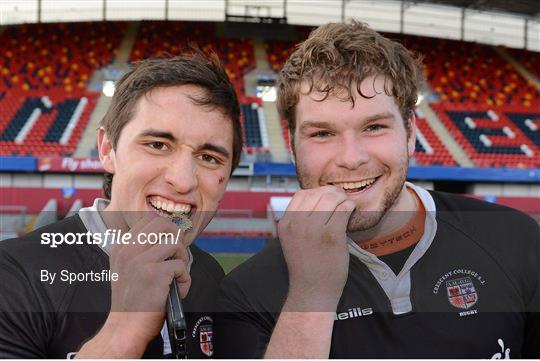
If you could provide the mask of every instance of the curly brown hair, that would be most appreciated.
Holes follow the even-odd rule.
[[[326,94],[320,101],[325,100],[328,96],[333,95],[352,102],[353,108],[355,103],[353,86],[363,98],[371,98],[360,91],[360,83],[369,76],[384,76],[384,93],[394,97],[404,121],[408,134],[410,130],[409,120],[416,104],[418,90],[422,81],[422,65],[420,57],[413,54],[402,45],[384,37],[363,23],[352,21],[348,23],[330,23],[319,27],[311,32],[307,40],[297,45],[296,50],[291,54],[279,75],[277,82],[278,95],[277,104],[280,114],[287,122],[289,129],[293,134],[296,126],[296,108],[303,82],[310,85],[306,95],[314,91]],[[294,147],[294,137],[291,137],[292,144]],[[345,97],[340,96],[344,93]]]
[[[238,164],[240,159],[243,144],[240,120],[240,108],[236,93],[223,65],[214,53],[207,55],[197,48],[188,47],[181,56],[166,58],[159,58],[147,59],[139,62],[118,81],[112,102],[100,125],[104,128],[115,150],[121,131],[133,116],[139,99],[154,88],[184,85],[195,85],[204,89],[204,95],[198,98],[192,97],[196,104],[220,111],[231,120],[233,127],[233,149],[231,174]],[[105,173],[103,183],[103,193],[106,198],[110,199],[112,186],[113,174]]]

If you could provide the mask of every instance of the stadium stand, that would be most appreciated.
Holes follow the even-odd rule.
[[[98,94],[87,90],[87,84],[94,71],[112,62],[126,33],[127,23],[119,22],[71,23],[33,24],[8,27],[0,36],[6,50],[0,57],[0,142],[2,155],[72,155],[97,101]],[[538,114],[534,112],[540,108],[540,92],[490,46],[467,42],[399,34],[387,34],[423,56],[428,83],[438,100],[430,104],[441,121],[477,167],[534,167],[539,165]],[[179,54],[189,43],[196,43],[204,52],[215,51],[223,62],[240,95],[245,150],[244,159],[248,161],[272,161],[261,99],[245,95],[244,75],[256,68],[253,40],[220,37],[217,22],[141,21],[129,59],[135,61],[148,57]],[[416,146],[415,165],[457,166],[456,160],[425,119],[418,119],[419,136]],[[278,72],[294,47],[297,41],[265,41],[264,45],[270,67]],[[508,53],[538,77],[540,54],[530,51],[508,49]],[[294,30],[299,40],[306,38],[313,28],[298,25]],[[282,132],[287,149],[289,145],[287,129],[282,121]],[[485,118],[488,110],[497,117],[498,121]]]
[[[480,107],[465,103],[452,105],[444,104],[431,104],[441,120],[456,140],[470,156],[476,167],[505,167],[534,168],[540,166],[540,148],[538,144],[538,134],[532,129],[538,129],[538,121],[540,113],[523,113],[521,108],[512,107],[500,108],[496,111],[486,106]],[[531,139],[526,133],[526,128],[530,126]]]
[[[456,166],[456,161],[427,122],[425,118],[417,117],[416,121],[417,127],[417,135],[414,158],[416,165],[431,166],[435,165],[444,166]]]
[[[92,22],[78,23],[28,24],[9,27],[0,35],[3,51],[0,57],[0,108],[0,155],[71,155],[75,150],[81,135],[87,124],[99,94],[86,90],[88,82],[94,71],[111,62],[116,54],[118,46],[125,32],[125,23],[113,22],[91,23]]]
[[[453,103],[467,104],[468,106],[481,105],[495,106],[512,105],[520,106],[524,109],[537,109],[540,104],[540,92],[525,80],[514,68],[495,52],[493,47],[476,43],[407,35],[385,34],[393,39],[403,42],[408,48],[422,55],[425,66],[425,75],[432,89],[437,93],[441,100]]]
[[[241,121],[243,137],[244,149],[243,156],[246,161],[271,161],[270,150],[268,144],[268,137],[266,133],[266,127],[264,115],[262,108],[262,103],[260,99],[256,97],[251,97],[243,96],[240,101],[241,103]]]
[[[535,76],[540,79],[540,52],[534,52],[522,49],[507,48],[506,50],[517,60],[530,72]]]
[[[281,119],[280,122],[282,133],[282,134],[284,138],[287,151],[291,152],[290,143],[290,139],[288,127],[287,123],[285,119]]]
[[[410,48],[422,54],[424,59],[426,77],[430,85],[440,99],[440,102],[430,104],[457,142],[461,145],[475,165],[479,167],[537,167],[540,163],[539,148],[533,139],[537,136],[533,129],[525,128],[524,122],[528,118],[530,123],[539,116],[533,112],[540,110],[540,92],[517,72],[514,66],[507,62],[490,46],[467,42],[461,42],[452,40],[400,35],[398,39],[402,41]],[[509,119],[505,112],[509,112],[515,120]]]
[[[243,116],[243,120],[245,139],[245,145],[248,147],[263,147],[259,121],[259,117],[257,111],[258,107],[256,103],[251,104],[242,104],[241,108]]]
[[[292,52],[294,48],[298,42],[296,41],[272,40],[274,41],[266,41],[264,45],[267,55],[268,61],[272,70],[279,72],[283,66],[286,60]],[[299,41],[306,39],[314,28],[307,26],[296,26],[295,29]]]
[[[262,154],[267,154],[269,151],[269,144],[266,126],[266,121],[261,100],[256,97],[244,97],[244,102],[246,103],[241,104],[242,120],[245,149],[255,153]],[[265,161],[269,161],[267,158]]]
[[[265,49],[267,53],[268,61],[273,71],[279,72],[283,66],[285,62],[288,57],[292,52],[296,43],[288,41],[268,41],[264,43]]]
[[[255,59],[252,41],[248,39],[237,39],[221,38],[216,35],[216,23],[210,22],[152,21],[143,21],[139,28],[136,41],[129,60],[134,61],[150,57],[180,54],[190,44],[195,44],[205,52],[215,51],[225,64],[227,71],[237,90],[241,95],[245,94],[243,76],[255,68]]]

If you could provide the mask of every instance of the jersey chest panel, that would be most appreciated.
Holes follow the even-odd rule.
[[[438,235],[426,253],[411,269],[411,300],[414,311],[401,315],[392,314],[389,299],[369,269],[357,259],[351,258],[349,278],[335,316],[331,352],[331,358],[346,358],[352,356],[374,358],[428,357],[489,358],[499,353],[504,357],[506,353],[512,357],[519,357],[523,341],[523,333],[525,321],[523,299],[515,285],[501,266],[481,248],[458,232],[439,223]]]

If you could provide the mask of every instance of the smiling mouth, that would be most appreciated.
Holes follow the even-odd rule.
[[[356,193],[364,191],[370,188],[380,177],[381,176],[377,176],[377,177],[361,180],[363,181],[353,182],[341,182],[329,183],[331,184],[338,187],[342,188],[346,193]]]
[[[184,223],[187,222],[192,223],[189,219],[192,213],[193,208],[190,204],[178,203],[168,200],[162,197],[156,196],[151,196],[146,199],[151,208],[160,216],[169,219],[178,225],[182,222]]]

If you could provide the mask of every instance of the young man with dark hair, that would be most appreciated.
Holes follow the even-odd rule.
[[[104,184],[105,199],[96,199],[92,206],[80,210],[78,214],[15,239],[0,242],[0,358],[62,358],[75,356],[85,358],[157,358],[172,353],[165,323],[165,307],[171,283],[176,282],[183,303],[187,325],[186,351],[190,357],[200,358],[212,356],[212,312],[217,286],[225,273],[212,257],[191,243],[203,231],[217,210],[231,173],[238,163],[242,146],[239,105],[234,89],[218,59],[195,53],[173,58],[144,60],[119,80],[111,105],[98,130],[98,148],[101,161],[107,173]]]
[[[279,243],[270,246],[241,265],[223,280],[217,302],[215,348],[217,357],[320,358],[471,358],[540,357],[540,245],[538,224],[526,215],[511,209],[456,195],[428,191],[406,181],[408,161],[415,149],[415,121],[414,108],[421,79],[420,62],[401,45],[385,38],[360,22],[327,24],[316,29],[291,55],[280,74],[278,82],[278,108],[289,124],[291,144],[301,190],[295,194],[278,226]]]

